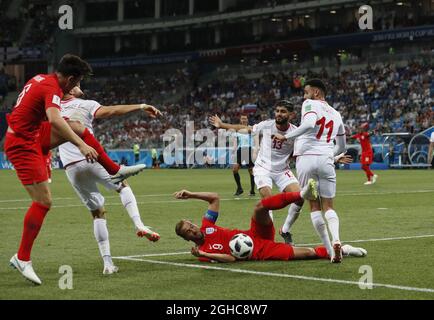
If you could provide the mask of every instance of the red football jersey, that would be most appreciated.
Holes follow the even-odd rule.
[[[247,230],[231,229],[223,228],[218,226],[210,219],[205,216],[202,220],[201,231],[204,235],[204,243],[199,246],[199,250],[209,253],[231,254],[230,250],[229,243],[233,236],[239,233],[243,233],[248,235],[253,239],[254,247],[250,260],[265,260],[267,256],[273,253],[273,249],[277,246],[286,246],[284,243],[278,244],[273,241],[263,239],[253,233],[251,229]],[[198,258],[202,261],[210,261],[208,258]]]
[[[240,230],[236,229],[231,229],[223,228],[218,226],[212,221],[204,217],[202,220],[201,232],[204,234],[204,242],[199,248],[199,250],[209,253],[231,254],[229,246],[229,242],[233,236],[239,233],[247,233],[247,231]]]
[[[8,124],[16,134],[32,140],[36,138],[40,128],[42,121],[47,120],[46,115],[46,109],[53,107],[60,109],[60,104],[63,93],[58,81],[56,74],[41,74],[35,76],[27,82],[17,99],[17,103],[8,118]]]
[[[362,152],[367,153],[372,152],[372,147],[370,141],[369,133],[367,132],[361,132],[363,133],[359,133],[352,136],[352,138],[358,139],[361,145],[362,151]]]

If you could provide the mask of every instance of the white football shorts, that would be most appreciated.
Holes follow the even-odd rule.
[[[102,185],[109,190],[119,190],[121,186],[120,184],[115,184],[111,182],[109,173],[98,163],[90,163],[86,161],[81,161],[66,167],[65,171],[69,181],[85,206],[91,211],[103,208],[105,200],[98,188],[97,183]]]
[[[255,165],[253,169],[253,173],[256,186],[258,190],[264,187],[270,187],[272,190],[273,182],[277,186],[280,192],[283,192],[286,187],[291,184],[298,183],[298,180],[289,168],[283,171],[279,172],[273,172],[266,169],[257,165]]]
[[[300,182],[300,186],[303,187],[307,184],[308,180],[312,178],[318,183],[318,189],[320,197],[329,198],[334,198],[336,193],[336,176],[334,160],[333,158],[328,156],[306,155],[297,156],[296,163],[297,175]]]

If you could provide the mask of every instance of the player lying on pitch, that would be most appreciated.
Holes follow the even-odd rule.
[[[187,241],[192,241],[197,245],[191,249],[191,253],[201,261],[234,262],[238,260],[230,254],[229,242],[234,235],[241,233],[249,235],[253,240],[253,252],[249,260],[285,260],[329,258],[326,248],[322,245],[315,248],[297,247],[284,243],[278,243],[274,241],[275,231],[273,223],[268,211],[281,209],[293,202],[304,199],[313,200],[317,198],[316,182],[312,180],[299,192],[285,192],[263,199],[257,203],[251,221],[250,230],[229,229],[220,227],[215,224],[219,213],[219,197],[217,193],[205,192],[192,192],[185,190],[178,191],[173,195],[178,199],[200,199],[209,203],[208,209],[203,218],[201,228],[190,221],[184,219],[177,223],[175,230],[176,234]],[[368,252],[362,248],[356,248],[345,244],[342,248],[344,255],[362,257]]]
[[[118,267],[114,265],[111,257],[108,231],[105,217],[104,198],[98,188],[97,184],[103,185],[106,189],[118,192],[123,205],[134,224],[137,236],[146,238],[153,242],[158,241],[160,237],[158,233],[154,232],[144,225],[141,219],[136,199],[131,188],[126,181],[118,183],[113,183],[109,174],[106,169],[98,163],[88,163],[76,146],[68,142],[59,146],[59,154],[69,181],[84,204],[93,215],[94,233],[104,264],[103,274],[110,274],[118,272]],[[84,94],[78,85],[72,89],[69,93],[64,95],[61,105],[61,116],[71,121],[77,121],[84,125],[93,134],[93,120],[98,119],[124,115],[131,112],[143,111],[153,118],[161,116],[161,112],[153,106],[145,104],[106,106],[101,106],[97,101],[80,99]]]

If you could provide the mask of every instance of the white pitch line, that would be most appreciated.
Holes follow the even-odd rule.
[[[355,196],[376,195],[399,194],[424,193],[434,192],[434,190],[414,190],[416,191],[394,192],[388,192],[364,193],[342,194],[339,196]],[[161,200],[141,202],[137,202],[137,204],[142,205],[156,204],[163,203],[167,204],[170,203],[186,203],[194,201],[201,201],[196,199],[190,199],[186,200]],[[241,201],[260,200],[256,197],[251,197],[249,198],[223,198],[219,201]],[[50,208],[60,208],[77,207],[84,206],[80,204],[69,204],[67,205],[55,205]],[[0,207],[0,210],[21,210],[28,209],[28,207]],[[106,203],[105,206],[121,206],[121,203]],[[107,198],[111,197],[116,198],[118,196],[108,196]],[[29,199],[25,200],[30,203]],[[3,213],[5,212],[0,212],[0,214]],[[72,198],[76,200],[76,198]]]
[[[201,200],[194,199],[188,200],[163,200],[153,201],[141,202],[137,202],[137,204],[142,205],[157,204],[162,203],[166,204],[171,203],[176,203],[181,204],[195,201],[198,202]],[[66,205],[55,205],[51,206],[51,209],[60,208],[77,207],[81,207],[85,208],[83,204],[68,204]],[[220,199],[220,201],[235,201],[258,200],[258,198],[226,198],[228,199],[222,198],[224,199]],[[0,210],[22,210],[27,209],[30,207],[0,207]],[[103,205],[108,206],[123,206],[123,204],[119,202],[117,203],[106,203]],[[6,212],[0,212],[0,214]]]
[[[223,271],[256,275],[262,276],[266,276],[304,280],[322,282],[344,284],[356,285],[360,285],[360,282],[327,278],[323,278],[306,276],[286,274],[248,270],[233,268],[228,268],[195,264],[178,263],[145,259],[131,258],[119,258],[117,259],[126,260],[144,262],[154,264],[169,265],[173,266],[193,268],[202,269]],[[396,285],[377,283],[361,283],[365,286],[381,287],[400,290],[420,292],[430,293],[434,293],[434,289],[428,288],[409,287],[407,286]]]
[[[427,189],[423,190],[399,191],[370,192],[350,193],[344,192],[339,192],[337,196],[364,196],[377,195],[400,194],[425,193],[429,193],[434,192],[434,189]],[[174,194],[135,194],[136,198],[145,197],[172,197]],[[32,201],[28,198],[21,199],[4,199],[0,200],[0,203],[19,202],[28,202]],[[77,200],[77,197],[55,197],[52,201],[63,200]],[[251,197],[247,198],[234,198],[228,200],[253,199],[259,199],[259,197]],[[104,198],[118,198],[120,195],[105,195]],[[218,193],[221,195],[232,195],[232,193]],[[167,202],[166,200],[158,202]]]
[[[371,242],[386,241],[405,240],[421,238],[427,238],[434,237],[434,234],[430,234],[428,235],[407,236],[399,237],[380,238],[366,239],[361,239],[355,240],[343,241],[343,243],[350,243]],[[189,251],[185,251],[181,252],[162,253],[138,255],[124,256],[112,257],[115,258],[119,258],[117,259],[126,258],[150,257],[161,256],[169,256],[176,255],[191,254],[191,252]],[[296,246],[308,246],[319,245],[323,243],[307,243],[305,244],[296,244]]]

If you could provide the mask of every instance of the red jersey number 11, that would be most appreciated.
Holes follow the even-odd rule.
[[[324,131],[324,128],[328,129],[327,136],[327,143],[329,143],[331,139],[331,135],[333,131],[333,127],[334,123],[333,120],[330,120],[326,125],[326,121],[325,117],[323,117],[315,123],[317,124],[315,125],[319,125],[320,127],[318,132],[316,136],[317,139],[320,139]]]

